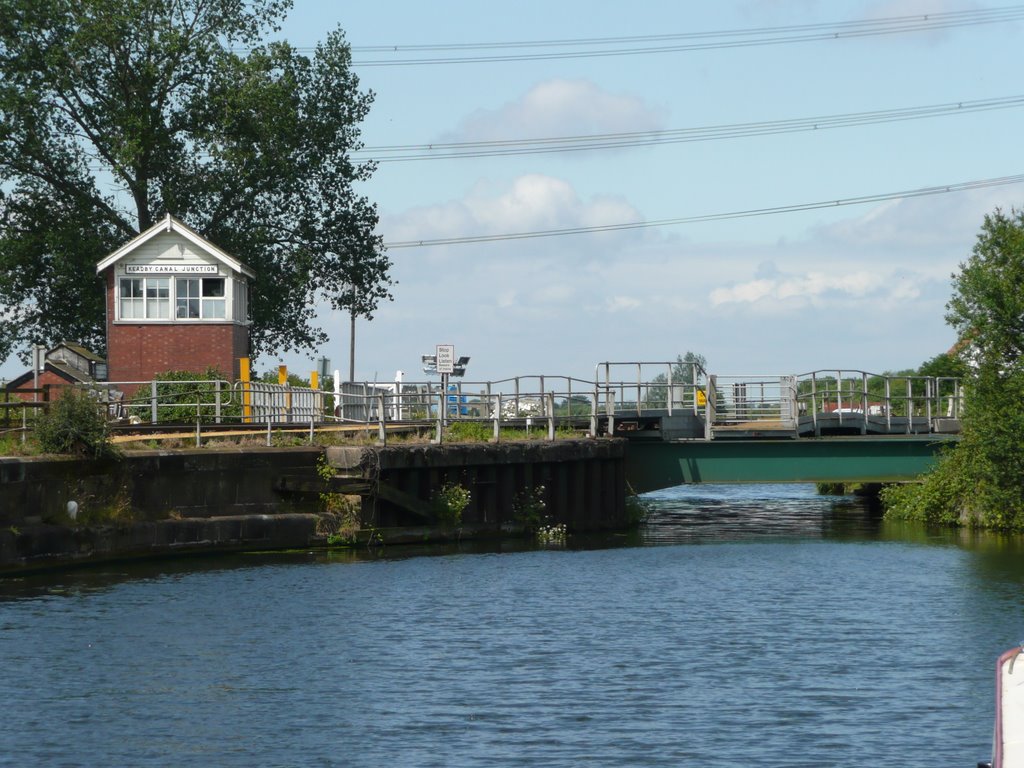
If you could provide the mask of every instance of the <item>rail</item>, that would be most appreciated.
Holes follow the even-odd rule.
[[[710,375],[697,361],[655,361],[605,362],[596,366],[594,381],[559,375],[532,374],[491,381],[453,381],[445,388],[436,381],[338,384],[333,391],[258,382],[230,382],[223,380],[166,380],[93,384],[85,387],[112,418],[124,424],[161,424],[264,425],[268,430],[290,424],[314,430],[317,425],[362,426],[386,441],[388,431],[396,426],[428,430],[439,442],[455,423],[481,424],[476,433],[499,441],[505,429],[539,430],[552,436],[562,427],[592,435],[617,434],[617,425],[624,420],[664,429],[663,439],[732,437],[776,431],[793,436],[873,431],[891,434],[953,430],[962,412],[964,396],[961,381],[952,378],[878,374],[852,369],[824,369],[796,375]],[[4,420],[11,423],[13,409],[21,408],[19,431],[31,428],[30,409],[46,404],[4,402]]]
[[[618,362],[601,362],[595,368],[595,385],[603,405],[602,412],[608,416],[641,416],[648,412],[663,411],[670,416],[682,413],[699,414],[706,404],[707,397],[708,375],[697,361],[677,361],[651,362],[638,361]],[[626,372],[634,373],[628,380],[624,378]]]

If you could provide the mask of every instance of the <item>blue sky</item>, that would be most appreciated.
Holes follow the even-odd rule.
[[[952,273],[969,254],[985,212],[1022,205],[1024,184],[859,205],[580,235],[391,250],[396,299],[357,325],[356,378],[391,380],[398,368],[421,380],[419,357],[443,342],[472,357],[467,380],[540,373],[591,377],[596,363],[607,360],[668,360],[689,350],[705,354],[712,372],[783,374],[838,367],[874,371],[912,367],[949,348],[955,339],[943,319]],[[999,7],[947,0],[765,0],[621,3],[567,0],[499,5],[476,1],[344,3],[297,0],[280,35],[298,47],[312,46],[336,25],[344,28],[363,88],[375,92],[375,104],[362,128],[366,148],[447,142],[558,137],[691,128],[873,112],[1019,96],[1022,47],[1020,21],[893,34],[673,52],[518,61],[368,67],[361,62],[394,60],[399,55],[365,48],[609,38],[731,31],[919,16]],[[1024,110],[1020,106],[917,120],[607,150],[383,163],[362,191],[379,205],[382,235],[389,243],[683,218],[847,199],[1024,173],[1018,157]],[[321,353],[348,372],[348,318],[325,310],[321,317],[335,338]],[[313,355],[283,355],[281,361],[300,374],[311,369]],[[417,53],[416,56],[494,56],[500,49]],[[0,375],[17,374],[22,366],[8,360]],[[543,50],[564,54],[574,48],[563,42]],[[265,355],[256,368],[275,366],[279,358]]]

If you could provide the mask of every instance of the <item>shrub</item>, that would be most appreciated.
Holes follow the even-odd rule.
[[[46,453],[69,454],[98,458],[114,455],[116,451],[109,441],[104,407],[86,393],[69,388],[36,419],[35,434],[41,449]]]
[[[212,423],[215,418],[216,391],[215,382],[226,378],[221,372],[209,367],[204,373],[188,371],[168,371],[156,374],[158,401],[161,405],[156,415],[160,423],[195,423],[197,414],[203,423]],[[226,406],[232,395],[231,388],[222,386],[220,392],[222,405],[221,412],[222,419],[238,419],[241,415],[241,405],[236,402]],[[136,392],[132,399],[134,405],[147,405],[151,399],[151,392],[144,386]],[[171,403],[181,403],[177,405],[167,406]]]
[[[432,504],[437,521],[443,528],[449,529],[458,527],[461,523],[463,513],[470,503],[471,495],[470,491],[459,483],[447,482],[442,487],[434,496]]]

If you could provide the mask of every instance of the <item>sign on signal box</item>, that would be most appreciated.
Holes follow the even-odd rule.
[[[454,373],[455,360],[454,349],[454,345],[436,345],[436,369],[439,374],[450,374]]]

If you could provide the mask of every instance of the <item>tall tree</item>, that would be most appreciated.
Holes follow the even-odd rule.
[[[676,361],[670,365],[672,383],[674,387],[682,386],[686,391],[690,389],[689,385],[697,384],[706,373],[707,359],[701,354],[689,351],[683,356],[677,355]],[[663,372],[653,377],[644,399],[648,407],[667,407],[669,376]]]
[[[1009,529],[1024,529],[1024,383],[1024,212],[1015,210],[1007,214],[998,210],[986,217],[971,255],[954,276],[954,292],[947,306],[946,320],[957,330],[968,375],[962,440],[919,485],[891,491],[886,498],[894,515],[931,521]]]
[[[100,349],[103,344],[103,290],[93,276],[96,261],[170,212],[257,272],[251,300],[253,352],[313,348],[327,339],[315,318],[317,303],[370,318],[380,301],[390,299],[390,262],[375,231],[377,210],[354,186],[370,177],[373,165],[353,163],[349,154],[360,147],[359,124],[369,110],[373,94],[360,92],[342,31],[332,31],[307,57],[283,41],[263,42],[277,30],[292,0],[0,0],[0,360],[16,348],[27,355],[27,345],[74,338]]]

